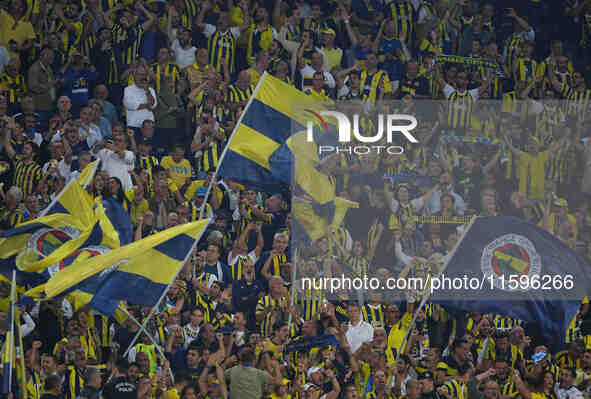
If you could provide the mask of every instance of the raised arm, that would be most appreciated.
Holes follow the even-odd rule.
[[[531,92],[542,79],[543,78],[539,76],[535,76],[532,80],[527,86],[521,93],[518,93],[520,99],[523,100],[528,99]],[[514,65],[518,65],[517,63]]]
[[[425,204],[429,202],[434,192],[438,190],[441,187],[439,186],[441,185],[437,184],[430,189],[421,197],[423,201]]]
[[[385,24],[387,20],[385,18],[380,25],[380,27],[376,37],[372,44],[372,51],[375,53],[377,53],[379,48],[379,45],[383,35],[383,29]]]
[[[347,33],[352,45],[352,47],[355,47],[358,43],[358,39],[356,35],[351,27],[350,22],[350,18],[351,18],[343,9],[343,22],[344,22]]]
[[[528,22],[523,19],[516,14],[515,9],[511,8],[507,9],[507,16],[514,19],[520,27],[521,26],[525,31],[529,31],[532,29]]]
[[[65,18],[63,9],[61,5],[57,5],[54,9],[55,14],[62,23],[66,30],[70,32],[76,32],[76,26],[66,18]]]
[[[483,174],[487,174],[497,163],[500,157],[501,153],[501,149],[499,147],[499,149],[496,153],[491,159],[483,168]]]
[[[521,151],[517,149],[512,145],[511,140],[505,135],[504,134],[505,143],[512,153],[517,156],[521,153]]]
[[[12,133],[16,128],[16,124],[15,120],[12,116],[11,118],[9,118],[5,129],[4,130],[3,142],[4,148],[7,154],[10,159],[14,159],[16,155],[16,152],[12,146],[10,141]]]
[[[145,32],[147,30],[155,23],[156,19],[154,15],[146,9],[144,4],[142,1],[138,1],[134,4],[136,4],[136,10],[141,11],[144,15],[146,17],[146,21],[142,24],[142,28]]]

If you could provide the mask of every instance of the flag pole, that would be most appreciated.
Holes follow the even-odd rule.
[[[132,320],[136,325],[140,327],[140,333],[143,329],[143,331],[148,337],[156,348],[160,355],[163,359],[166,359],[166,357],[160,346],[156,342],[154,337],[150,334],[138,320],[132,315],[126,309],[119,305],[118,308]],[[174,382],[174,376],[169,366],[168,371],[171,377],[173,384]]]
[[[6,342],[9,347],[9,369],[8,388],[8,392],[12,392],[12,376],[14,364],[14,355],[15,339],[14,335],[15,309],[16,280],[16,270],[13,270],[12,277],[11,291],[10,300],[10,342]]]
[[[213,184],[218,175],[219,170],[226,155],[232,141],[238,130],[238,128],[241,124],[243,118],[246,113],[246,110],[249,108],[268,73],[265,71],[258,81],[256,86],[245,107],[242,112],[241,116],[234,127],[233,131],[220,157],[215,171],[208,186],[204,201],[200,208],[199,215],[199,219],[203,219],[203,214],[210,195]]]
[[[175,283],[177,277],[181,270],[185,265],[188,260],[192,255],[194,249],[201,238],[202,235],[212,221],[209,218],[207,223],[204,227],[200,235],[195,240],[191,248],[187,253],[181,265],[175,274],[171,281],[167,286],[154,306],[151,310],[148,316],[142,325],[142,328],[137,332],[129,346],[123,355],[123,359],[127,356],[129,352],[134,345],[142,331],[144,330],[163,300],[172,284]]]
[[[292,265],[291,275],[290,298],[290,307],[293,307],[295,302],[295,293],[296,278],[297,270],[298,250],[297,246],[294,250],[294,255]],[[290,311],[288,318],[288,331],[291,332],[291,327],[293,319],[292,313]]]
[[[20,368],[20,373],[18,373],[17,371],[17,376],[20,374],[20,382],[22,389],[22,393],[21,395],[22,399],[28,399],[28,393],[26,387],[26,369],[24,359],[24,347],[22,341],[22,330],[20,320],[20,312],[17,310],[19,317],[17,317],[17,324],[16,328],[18,335],[18,347],[16,347],[17,343],[15,336],[15,346],[17,349],[16,357],[19,362]],[[17,295],[14,297],[18,297],[18,293]]]
[[[397,352],[396,357],[396,362],[398,360],[403,349],[406,344],[411,331],[414,327],[420,309],[422,309],[425,304],[431,296],[430,289],[428,294],[424,296],[419,305],[413,312],[413,317],[409,326],[401,343],[400,348]],[[439,272],[437,276],[439,278],[444,272],[453,256],[473,224],[477,218],[477,216],[473,216],[471,220],[462,233],[455,246],[449,254],[445,256],[445,260],[444,264]],[[429,279],[426,280],[429,282]]]

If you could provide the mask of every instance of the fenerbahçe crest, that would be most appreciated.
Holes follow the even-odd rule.
[[[67,241],[77,238],[80,234],[79,230],[70,226],[55,228],[41,228],[29,237],[26,244],[26,248],[17,256],[15,261],[18,268],[22,270],[27,265],[39,261],[48,256]]]
[[[64,259],[48,268],[48,272],[50,276],[53,276],[61,270],[74,264],[85,261],[108,252],[112,249],[105,246],[90,246],[88,247],[82,248],[75,251]],[[118,268],[122,264],[126,261],[121,261],[102,271],[98,277],[102,277]]]
[[[492,281],[495,288],[509,290],[507,282],[510,280],[511,276],[517,277],[526,276],[531,279],[532,276],[541,274],[541,259],[533,244],[530,240],[523,236],[515,234],[506,234],[496,239],[490,243],[484,248],[481,259],[481,269],[484,276]]]

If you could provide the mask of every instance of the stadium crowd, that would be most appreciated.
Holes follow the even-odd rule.
[[[591,1],[361,0],[326,1],[286,0],[137,0],[13,0],[1,2],[0,19],[0,229],[7,230],[36,217],[93,159],[101,160],[100,169],[87,189],[95,200],[117,202],[128,218],[119,230],[122,245],[201,217],[215,220],[163,300],[138,342],[132,340],[140,328],[132,322],[110,319],[68,297],[22,308],[21,329],[25,344],[26,390],[29,399],[87,398],[376,399],[580,399],[591,394],[591,315],[586,297],[564,336],[546,337],[544,327],[496,314],[452,314],[430,301],[418,310],[422,292],[337,292],[292,290],[294,258],[289,193],[264,192],[215,175],[222,153],[264,71],[329,105],[344,104],[369,115],[362,122],[365,133],[373,129],[371,113],[386,109],[420,114],[416,144],[402,143],[404,155],[337,153],[321,165],[341,196],[359,203],[339,228],[300,251],[297,276],[422,276],[437,273],[442,257],[453,249],[469,216],[518,216],[546,229],[586,259],[591,260],[591,150],[588,145],[591,20]],[[127,304],[131,315],[143,322],[151,310]],[[8,331],[7,309],[0,313],[0,333]],[[21,397],[24,388],[16,384],[8,397]]]

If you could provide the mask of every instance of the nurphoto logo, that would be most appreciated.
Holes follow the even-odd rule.
[[[331,117],[336,119],[338,126],[338,139],[339,143],[351,143],[354,139],[356,143],[361,143],[368,144],[382,142],[385,134],[387,144],[393,143],[394,134],[402,134],[410,143],[418,143],[418,140],[409,132],[418,126],[417,120],[413,115],[399,114],[378,114],[377,127],[377,133],[372,136],[362,135],[360,131],[360,117],[357,113],[353,115],[353,123],[351,124],[348,116],[343,113],[336,111],[322,111],[316,112],[309,110],[305,110],[310,114],[314,115],[327,134],[328,132],[328,124],[323,117]],[[378,153],[385,152],[392,155],[402,154],[404,151],[403,147],[392,145],[353,145],[341,147],[324,145],[318,147],[319,154],[336,152],[337,153],[345,152],[351,154],[356,154],[361,155],[370,153],[374,151]],[[312,121],[307,121],[307,142],[314,142],[314,137],[313,132],[315,123]],[[406,122],[406,124],[400,124],[400,122]]]

